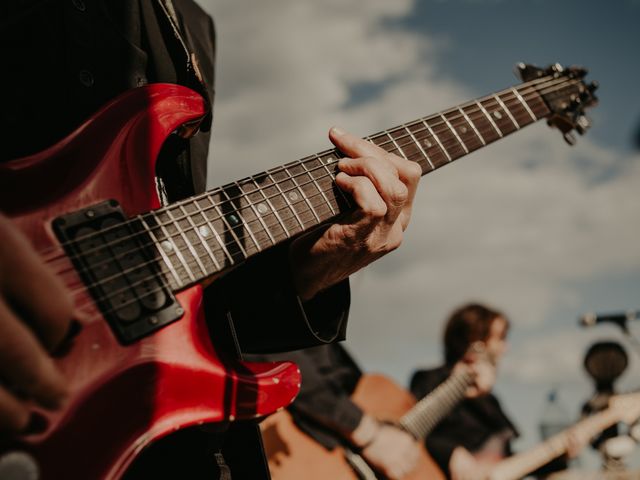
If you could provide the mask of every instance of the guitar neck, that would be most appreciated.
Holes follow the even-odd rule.
[[[338,159],[344,156],[335,149],[331,149],[212,190],[197,196],[139,216],[140,222],[156,245],[163,262],[163,269],[172,288],[177,291],[234,266],[260,252],[331,220],[353,208],[353,201],[334,185]],[[569,80],[546,76],[370,136],[365,138],[389,152],[418,163],[424,175],[550,115],[550,110],[542,96],[551,91],[562,88]]]
[[[473,382],[473,377],[469,371],[465,370],[451,376],[433,391],[422,399],[408,412],[399,421],[400,425],[417,439],[424,440],[445,416],[449,414],[464,397],[467,389]]]
[[[619,421],[619,416],[615,411],[608,409],[580,421],[568,429],[553,436],[529,450],[512,456],[500,462],[492,471],[489,477],[490,480],[517,480],[532,472],[558,457],[566,453],[569,445],[569,432],[571,431],[582,438],[590,438]]]

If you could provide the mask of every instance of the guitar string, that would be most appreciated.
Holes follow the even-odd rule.
[[[285,226],[283,221],[281,225],[279,221],[275,221],[266,227],[271,228],[278,224],[282,229],[282,230],[285,235],[284,237],[279,236],[278,239],[279,240],[287,238],[291,235],[288,229]],[[119,254],[114,258],[112,257],[105,261],[97,263],[92,265],[93,268],[95,268],[110,262],[115,259],[119,259],[131,252],[136,250],[130,250],[132,251],[124,252]],[[332,188],[331,184],[328,189],[324,190],[319,188],[315,194],[311,196],[307,196],[307,199],[311,199],[314,197],[320,197],[324,193],[328,193]],[[324,180],[329,178],[329,175],[324,175],[323,177],[319,177],[308,182],[305,184],[313,184],[318,188],[317,181],[320,180]],[[193,226],[183,231],[187,232],[196,228],[200,226],[205,226],[206,222],[199,225],[194,222]],[[249,225],[246,225],[247,230],[251,230],[255,233],[260,233],[265,231],[265,229],[257,230],[249,228]],[[214,251],[211,253],[222,253],[221,247],[208,246],[213,247]],[[287,205],[286,209],[292,213],[296,210],[300,211],[295,208],[291,208]],[[132,268],[132,270],[138,269],[147,264],[139,264]],[[254,241],[255,247],[259,250],[264,248]],[[314,208],[306,210],[305,214],[313,213]],[[281,216],[281,219],[285,218],[285,220],[289,220],[294,219],[293,215],[286,218]],[[101,281],[107,281],[112,279],[113,277],[102,278]],[[300,228],[305,228],[304,222],[300,222]],[[275,194],[277,195],[265,198],[268,200],[277,196],[280,194]],[[421,152],[416,152],[413,156],[420,156],[419,153]],[[307,203],[303,201],[295,203],[302,204]],[[196,260],[191,260],[187,263],[194,263]],[[256,222],[257,224],[257,220],[252,220],[248,223]],[[176,238],[180,238],[179,234],[174,237]],[[151,243],[146,246],[154,245]],[[413,160],[413,159],[410,155],[410,159]],[[232,243],[228,243],[227,246]]]
[[[137,270],[146,265],[144,264],[140,264],[135,266],[130,270]],[[155,280],[155,276],[150,278],[144,279],[140,282],[137,282],[138,284],[151,279]],[[165,269],[161,269],[162,273],[168,275],[171,273]],[[185,263],[189,264],[193,264],[195,263],[195,259],[193,259],[188,262]],[[285,234],[285,236],[278,239],[278,240],[288,238],[288,234]],[[151,263],[155,263],[157,262],[157,258],[151,262],[147,262],[147,264]],[[208,273],[202,269],[199,267],[199,269],[203,271],[204,275]],[[320,192],[317,194],[314,195],[317,196],[323,191],[321,189]],[[283,226],[283,232],[284,234],[286,230]],[[122,272],[119,272],[121,273],[120,274],[116,276],[122,276]],[[259,245],[255,245],[258,246],[259,248]]]
[[[316,178],[313,177],[313,171],[325,168],[325,164],[311,170],[307,169],[307,172],[304,172],[298,175],[293,175],[290,179],[286,179],[284,181],[275,181],[276,187],[281,183],[288,182],[289,180],[293,180],[292,184],[295,186],[288,191],[300,190],[303,187],[308,184],[316,183],[321,180],[328,175],[324,175]],[[190,218],[190,213],[181,217],[171,219],[167,222],[161,222],[154,227],[170,226],[174,226],[175,228],[177,222],[186,218]],[[211,193],[208,192],[207,196],[210,203],[214,204],[204,209],[200,208],[201,211],[195,212],[199,215],[207,211],[228,203],[233,200],[233,199],[219,203],[217,204],[211,201],[210,197]],[[287,193],[287,191],[276,192],[278,193],[269,197],[265,196],[256,183],[257,190],[253,191],[263,195],[264,199],[268,201],[273,198],[280,197],[282,193]],[[299,183],[297,180],[298,177],[307,175],[307,173],[311,173],[308,176],[311,180],[305,183]],[[205,220],[208,219],[214,222],[218,220],[222,220],[223,216],[221,215],[215,215],[214,218],[207,216],[202,215]],[[462,143],[456,139],[451,138],[449,142],[452,144],[445,148],[446,150],[450,150],[452,145],[459,143],[462,145]],[[420,140],[426,139],[420,135],[420,133],[426,131],[426,127],[420,131],[413,132],[415,137],[417,134],[420,138]],[[200,226],[205,226],[206,222],[205,223],[191,227],[182,232],[185,233],[196,228]],[[111,244],[104,245],[93,250],[103,250],[107,248],[111,245],[112,246],[114,242],[111,242]],[[126,237],[117,239],[115,243],[120,243],[132,237],[130,236]],[[218,250],[221,248],[227,247],[230,243],[228,244],[220,245],[220,247],[212,247],[217,251],[214,253],[220,253]],[[489,128],[482,129],[484,136],[482,137],[487,137],[487,133],[493,130]],[[418,155],[418,160],[423,162],[428,161],[428,156],[425,158],[420,158],[425,155]],[[182,234],[178,233],[177,235],[173,234],[168,236],[169,239],[173,239],[177,238]],[[379,144],[379,146],[389,145],[393,143],[393,141],[390,141]],[[140,236],[148,233],[145,231],[141,231],[133,236]],[[127,224],[127,222],[123,222],[122,224],[119,224],[115,227],[125,227]],[[395,144],[397,144],[404,137],[397,137]],[[474,112],[469,112],[472,116],[474,113],[478,114],[481,112],[479,109]],[[400,148],[405,147],[409,144],[405,143],[400,145],[399,144]],[[250,208],[256,205],[254,203],[248,202]],[[142,215],[139,219],[144,220],[146,216]],[[283,230],[287,230],[282,221]],[[191,259],[186,263],[194,263]],[[404,138],[408,138],[410,136],[405,134]],[[398,149],[394,148],[390,151],[397,151]],[[266,187],[262,188],[267,188],[273,185],[272,183]],[[301,225],[304,231],[305,225]],[[91,252],[83,252],[84,255]],[[404,152],[398,151],[401,155]],[[76,242],[82,239],[75,239]],[[333,176],[335,173],[332,175],[330,172],[329,176]],[[176,208],[174,204],[171,208]],[[275,210],[277,216],[278,209]],[[311,209],[313,214],[313,205]],[[258,245],[259,249],[263,247]],[[461,148],[456,145],[457,149]],[[478,135],[479,138],[482,135]],[[261,217],[258,214],[257,217]],[[184,229],[178,229],[182,231]],[[163,235],[164,238],[167,235]],[[148,219],[149,214],[147,214]],[[252,229],[247,228],[248,230]],[[519,123],[523,123],[522,121]],[[135,218],[132,220],[136,220]]]
[[[156,280],[154,276],[150,278],[144,278],[140,281],[135,283],[138,284],[143,283],[146,281],[151,279]],[[137,265],[131,268],[130,270],[137,270],[141,269],[144,265],[145,264],[141,265]],[[288,236],[289,235],[284,232],[287,230],[283,227],[283,232],[285,236],[278,239],[278,240],[287,238]],[[170,271],[169,273],[166,269],[161,269],[162,273],[166,274],[164,275],[169,275]],[[186,263],[194,264],[195,263],[195,259],[192,260]],[[114,277],[117,277],[122,276],[122,272],[118,272],[120,273]],[[209,273],[199,267],[203,272],[205,274]],[[153,259],[153,263],[156,263],[157,259]],[[151,262],[147,262],[148,265]],[[101,279],[102,282],[105,279]],[[122,305],[119,307],[122,308]],[[118,293],[120,292],[116,292],[114,293]],[[319,191],[322,192],[322,190]],[[318,195],[317,193],[316,196]],[[255,245],[258,246],[260,245]],[[188,264],[187,267],[189,266]]]
[[[302,173],[294,175],[282,181],[277,181],[262,188],[268,188],[272,186],[279,186],[280,183],[285,183],[291,180],[296,180],[298,177],[313,173],[314,171],[321,170],[327,166],[335,164],[337,162],[331,162],[333,163],[321,165],[310,170],[304,171]],[[226,200],[220,203],[215,203],[209,198],[207,199],[214,205],[207,206],[204,210],[195,212],[195,213],[199,214],[208,210],[214,209],[234,201],[235,200],[241,198],[245,195],[253,193],[262,193],[261,187],[258,187],[256,182],[256,190],[240,196]],[[267,197],[263,194],[265,200],[269,200],[273,198],[279,197],[281,193],[287,193],[291,191],[300,190],[300,187],[313,183],[315,181],[323,179],[326,175],[320,177],[314,178],[313,175],[309,175],[310,181],[305,183],[291,182],[294,183],[294,188],[287,190],[279,192],[277,194]],[[156,227],[169,226],[175,226],[178,221],[190,218],[190,213],[181,217],[171,219],[167,222],[157,224]],[[451,137],[447,141],[452,145],[450,145],[444,149],[449,150],[454,146],[459,150],[462,148],[457,146],[458,144],[463,145],[460,141],[453,137]],[[488,127],[481,130],[484,135],[473,135],[475,136],[479,136],[488,137],[487,132],[494,132],[494,127]],[[426,137],[419,136],[422,132],[428,132],[426,127],[421,130],[417,130],[414,132],[412,132],[414,136],[418,135],[420,140],[424,140]],[[78,242],[97,234],[93,233],[75,239],[72,241]],[[139,219],[143,220],[145,215],[147,216],[158,211],[155,211],[132,218],[131,221]],[[408,139],[412,137],[408,134],[403,137],[397,137],[395,144],[396,144],[403,139]],[[120,228],[128,225],[127,221],[114,226],[109,228]],[[392,141],[388,141],[377,145],[382,147],[386,145],[390,145],[395,143]],[[131,235],[127,237],[122,237],[117,240],[116,243],[122,242],[132,237]],[[206,217],[210,219],[208,220],[214,221],[221,220],[224,216],[217,216],[214,218]],[[405,147],[414,143],[410,141],[407,143],[401,144],[399,148]],[[148,232],[142,231],[132,235],[135,236],[139,236],[143,235]],[[470,115],[483,113],[479,109],[474,112],[469,112]],[[428,156],[425,158],[417,158],[423,162],[428,161]],[[210,197],[213,192],[206,192],[205,197]],[[98,233],[104,234],[104,232],[110,230],[107,228],[102,230]],[[394,148],[389,151],[398,151],[398,153],[403,154],[396,148]],[[106,246],[103,246],[93,250],[98,250],[106,248]],[[175,203],[169,207],[172,208],[177,208]],[[92,250],[88,251],[83,254],[92,253]],[[250,202],[249,201],[250,206],[256,205]],[[193,201],[193,197],[192,199],[185,199],[189,201]],[[186,231],[192,230],[189,227]],[[317,159],[321,161],[320,157]],[[198,226],[205,226],[202,224]],[[423,154],[418,157],[424,156]],[[204,198],[200,198],[201,201]],[[485,116],[487,114],[482,114]],[[519,123],[523,123],[522,121]],[[53,259],[49,261],[53,261]]]
[[[546,83],[550,85],[541,88],[555,87],[566,82],[566,86],[554,89],[557,90],[568,87],[573,80],[564,78],[545,77],[545,80],[538,79],[520,86],[512,88],[517,89],[519,88],[521,95],[524,91],[529,90],[526,96],[537,95],[546,95],[553,92],[553,89],[542,93],[538,88],[538,84],[531,85],[533,82]],[[489,102],[495,102],[499,106],[498,102],[496,101],[495,96],[504,95],[514,95],[514,98],[505,100],[512,101],[518,98],[508,89],[466,103],[441,112],[445,116],[447,113],[456,112],[458,108],[472,107],[477,109],[474,113],[481,113],[482,111],[476,104],[486,101]],[[430,117],[424,117],[394,128],[365,137],[367,139],[371,139],[391,133],[397,132],[404,129],[407,126],[412,126],[420,124],[441,114],[435,114]],[[302,159],[268,171],[268,172],[273,173],[281,171],[285,168],[297,165],[309,160],[313,160],[315,157],[324,156],[325,151]],[[232,183],[204,193],[209,194],[214,194],[226,187],[233,186]],[[432,128],[447,124],[443,120],[430,125]],[[173,207],[181,203],[197,198],[197,196],[182,200],[170,206]],[[73,241],[79,241],[97,234],[92,233],[76,239]],[[235,197],[216,205],[220,206],[240,197]],[[449,121],[463,118],[462,114],[456,117],[452,117]],[[48,253],[46,248],[40,252],[44,257]],[[390,140],[379,145],[388,145],[394,142]],[[397,137],[396,141],[410,136],[406,134],[402,137]],[[329,150],[325,154],[331,154],[335,150]],[[109,228],[116,228],[123,225],[119,224]],[[257,174],[248,178],[253,178],[261,174]],[[110,230],[105,228],[101,233]],[[61,243],[60,246],[65,246],[65,243]]]
[[[137,265],[133,268],[137,269],[142,268],[142,265]],[[163,270],[163,273],[168,274],[169,272],[165,270]],[[285,237],[282,238],[287,238],[285,234]],[[157,259],[154,260],[154,261],[155,262]],[[283,231],[284,233],[284,228]],[[205,273],[207,272],[202,272]],[[316,195],[318,195],[317,193]],[[121,306],[120,308],[122,308]]]

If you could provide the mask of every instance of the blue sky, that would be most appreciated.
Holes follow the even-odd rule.
[[[537,442],[537,422],[549,388],[557,388],[570,413],[575,414],[592,389],[581,368],[583,350],[598,338],[622,339],[615,328],[579,329],[576,323],[581,312],[640,308],[640,154],[633,149],[632,136],[640,126],[640,97],[635,90],[639,79],[640,2],[464,0],[455,1],[383,0],[325,0],[321,1],[199,0],[216,20],[219,37],[216,105],[209,184],[219,185],[327,148],[326,131],[335,123],[363,136],[517,83],[512,73],[515,62],[580,64],[590,68],[589,78],[600,81],[600,105],[590,112],[594,126],[572,149],[542,122],[424,178],[417,197],[412,221],[402,248],[352,278],[352,308],[347,344],[366,370],[381,371],[405,385],[413,368],[438,364],[442,323],[450,309],[469,300],[485,301],[507,312],[513,322],[510,352],[505,360],[497,389],[523,434],[519,449]],[[620,384],[626,389],[640,386],[640,362],[630,351],[632,366]]]

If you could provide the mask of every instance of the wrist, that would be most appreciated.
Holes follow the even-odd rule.
[[[350,441],[356,446],[363,449],[370,445],[374,440],[378,434],[381,428],[381,424],[372,417],[368,415],[364,415],[361,420],[357,428],[350,434]]]

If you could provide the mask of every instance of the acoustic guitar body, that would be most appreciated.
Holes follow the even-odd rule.
[[[359,478],[345,458],[343,449],[339,448],[329,451],[298,428],[287,410],[283,410],[263,421],[261,427],[265,451],[273,480],[355,480]],[[352,397],[353,401],[367,413],[379,419],[394,422],[398,420],[415,405],[416,401],[411,394],[383,375],[372,374],[362,376]],[[444,475],[421,444],[417,468],[402,480],[445,480]],[[377,476],[382,480],[382,475]]]

